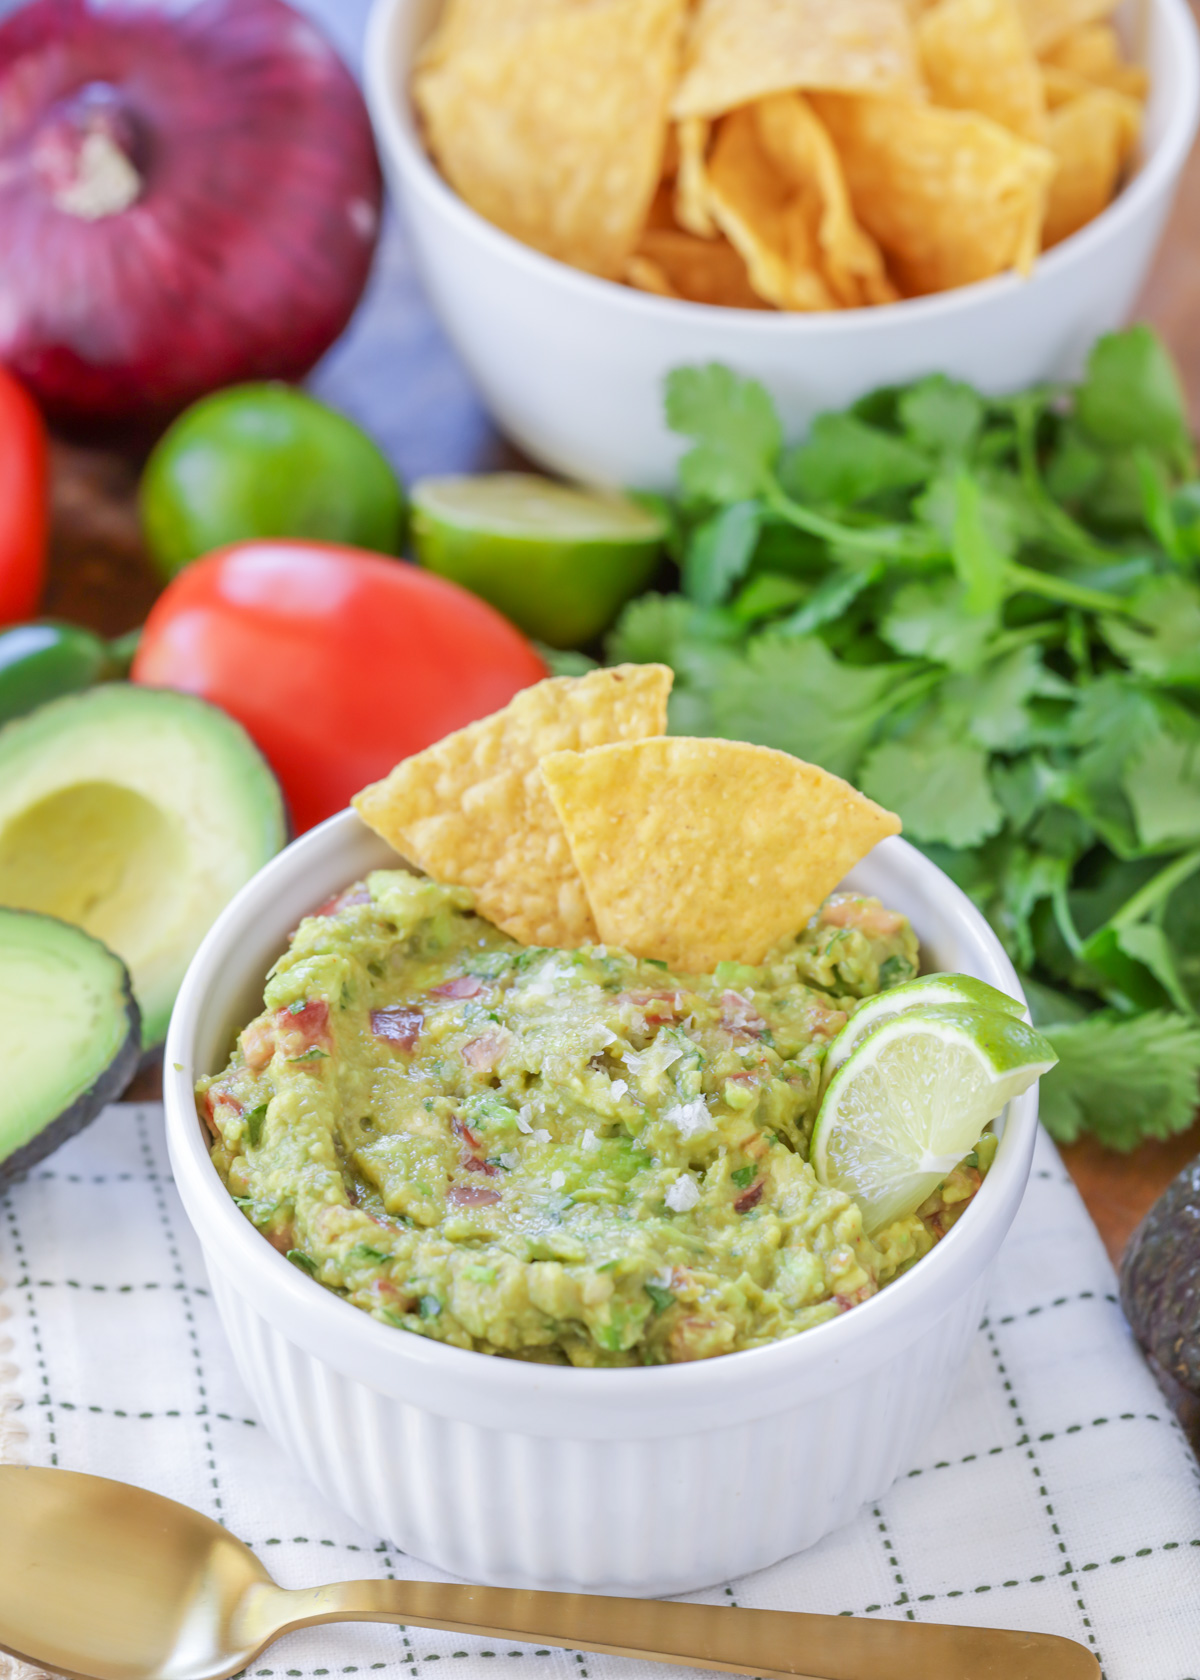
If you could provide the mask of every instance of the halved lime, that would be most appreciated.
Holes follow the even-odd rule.
[[[809,1158],[820,1183],[847,1191],[861,1205],[868,1233],[912,1213],[975,1145],[987,1124],[1058,1061],[1050,1044],[1029,1025],[1009,1013],[966,1006],[924,1005],[881,1020],[860,1040],[828,1086],[814,1130]]]
[[[936,973],[919,977],[887,990],[863,1002],[831,1044],[824,1065],[823,1076],[826,1086],[863,1036],[880,1021],[914,1007],[926,1005],[966,1005],[995,1010],[1020,1018],[1025,1014],[1024,1004],[973,976],[950,973]]]
[[[627,496],[572,487],[530,474],[503,473],[491,475],[426,478],[412,486],[411,529],[419,563],[485,598],[529,634],[557,648],[582,646],[607,628],[623,604],[650,582],[665,535],[662,519]]]

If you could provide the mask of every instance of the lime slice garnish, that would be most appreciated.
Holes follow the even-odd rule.
[[[974,1147],[989,1122],[1058,1061],[1050,1044],[1028,1024],[1010,1014],[967,1006],[922,1006],[882,1019],[862,1037],[833,1078],[824,1097],[813,1134],[810,1159],[820,1183],[849,1192],[861,1206],[868,1233],[912,1213]]]
[[[938,973],[919,977],[887,990],[863,1002],[831,1044],[825,1060],[823,1078],[826,1086],[860,1040],[880,1021],[915,1007],[929,1005],[967,1005],[994,1010],[1020,1018],[1026,1013],[1023,1003],[974,977],[961,974]]]
[[[578,646],[604,630],[624,602],[650,582],[665,534],[662,519],[628,496],[565,485],[530,474],[503,474],[429,478],[416,482],[411,493],[411,527],[416,556],[423,565],[486,598],[530,634],[557,647]]]

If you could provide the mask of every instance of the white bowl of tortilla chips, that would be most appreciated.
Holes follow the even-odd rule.
[[[291,844],[238,895],[211,930],[185,977],[170,1029],[163,1070],[169,1145],[177,1186],[205,1254],[215,1302],[258,1415],[294,1463],[368,1530],[450,1573],[500,1585],[649,1594],[677,1593],[733,1578],[815,1543],[914,1464],[976,1336],[992,1265],[1025,1190],[1038,1122],[1036,1086],[1008,1105],[995,1161],[966,1211],[928,1254],[874,1296],[826,1322],[746,1351],[652,1367],[585,1369],[488,1356],[384,1324],[313,1281],[256,1231],[219,1179],[196,1108],[195,1080],[221,1069],[237,1030],[261,1007],[264,978],[301,918],[375,868],[397,868],[397,855],[377,828],[446,881],[472,887],[477,907],[516,938],[580,945],[601,936],[689,965],[760,954],[838,885],[876,896],[911,919],[926,969],[971,974],[1019,998],[1018,980],[995,935],[959,888],[896,834],[897,820],[835,777],[765,747],[662,737],[669,672],[651,665],[541,683],[505,709],[407,761],[345,812]]]
[[[1123,322],[1144,279],[1195,131],[1200,95],[1196,32],[1186,0],[1126,0],[1117,8],[1123,59],[1113,51],[1112,0],[741,0],[699,0],[685,41],[686,0],[609,0],[580,9],[551,0],[460,6],[456,17],[482,20],[477,33],[457,25],[421,58],[441,15],[440,0],[376,0],[367,43],[366,90],[386,172],[406,214],[420,271],[436,310],[501,426],[534,459],[571,477],[600,484],[667,488],[681,446],[662,421],[662,379],[673,366],[721,361],[769,386],[790,435],[872,389],[942,370],[995,394],[1078,372],[1095,336]],[[450,186],[428,155],[425,140],[477,209]]]

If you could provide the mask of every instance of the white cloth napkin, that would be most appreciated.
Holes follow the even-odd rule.
[[[1108,1680],[1200,1680],[1200,1469],[1132,1341],[1116,1301],[1115,1277],[1084,1208],[1049,1141],[1042,1138],[1022,1212],[1000,1258],[991,1306],[958,1386],[921,1455],[883,1501],[813,1549],[751,1577],[695,1596],[709,1602],[1035,1629],[1080,1639],[1098,1653]],[[0,1454],[137,1482],[209,1513],[253,1546],[285,1586],[371,1576],[436,1578],[437,1573],[355,1526],[288,1465],[254,1417],[216,1319],[199,1251],[170,1179],[158,1106],[117,1105],[0,1200],[0,1353]],[[278,1643],[249,1672],[253,1680],[295,1680],[355,1674],[438,1680],[446,1660],[455,1680],[493,1680],[496,1665],[519,1661],[545,1680],[663,1680],[662,1667],[365,1624],[312,1630]]]

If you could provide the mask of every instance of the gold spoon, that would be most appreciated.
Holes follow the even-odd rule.
[[[171,1500],[119,1482],[59,1470],[0,1466],[0,1651],[80,1680],[226,1680],[289,1630],[337,1621],[393,1622],[509,1641],[558,1646],[786,1680],[1069,1680],[1100,1680],[1097,1659],[1076,1642],[1050,1635],[668,1602],[392,1580],[349,1582],[295,1591],[281,1590],[250,1551],[217,1523]]]

